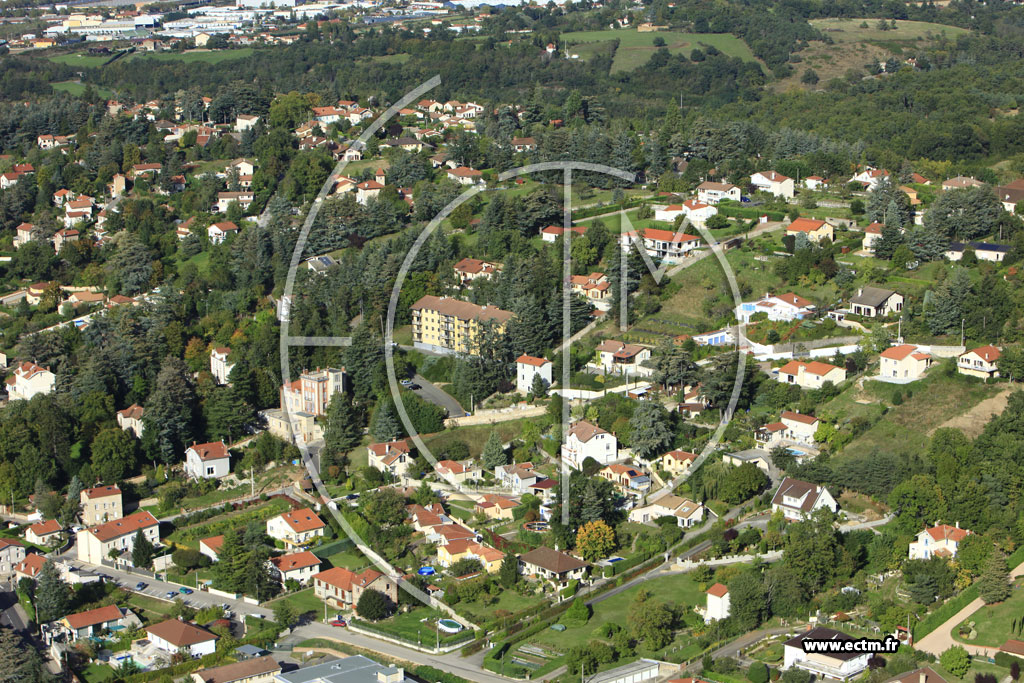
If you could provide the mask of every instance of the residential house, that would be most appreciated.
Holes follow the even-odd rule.
[[[955,526],[945,524],[937,525],[919,532],[914,541],[909,544],[909,559],[928,559],[934,556],[947,558],[956,556],[959,545],[972,531],[960,528],[958,521]]]
[[[741,303],[736,309],[736,317],[739,321],[749,323],[754,316],[760,313],[765,313],[769,321],[791,321],[801,319],[807,319],[813,316],[815,307],[812,302],[791,292],[780,295],[773,295],[766,293],[764,297],[758,301]]]
[[[516,359],[516,386],[519,393],[526,395],[532,393],[535,378],[539,375],[546,388],[552,384],[552,372],[553,364],[549,360],[523,354]]]
[[[14,248],[17,249],[31,241],[41,238],[41,231],[31,223],[23,222],[16,227],[13,243]]]
[[[703,522],[705,509],[703,505],[694,501],[670,494],[661,497],[647,505],[630,510],[628,516],[629,521],[640,523],[652,523],[663,517],[672,517],[676,519],[677,525],[683,528],[691,528]]]
[[[414,460],[409,441],[404,439],[390,442],[372,444],[368,445],[368,465],[373,468],[396,477],[402,477],[406,476]]]
[[[833,497],[825,487],[792,478],[787,476],[782,482],[772,498],[772,513],[781,510],[786,519],[798,521],[808,518],[815,511],[822,508],[826,508],[838,513],[839,506]]]
[[[474,531],[458,523],[453,522],[436,526],[427,530],[426,537],[427,542],[434,543],[440,546],[446,545],[455,541],[466,540],[480,541],[481,537]]]
[[[219,553],[225,540],[225,535],[220,535],[201,539],[198,546],[200,553],[208,557],[215,562],[219,560]]]
[[[758,191],[769,193],[775,196],[790,199],[795,196],[794,180],[793,179],[773,171],[763,171],[752,175],[750,181],[751,185]]]
[[[851,298],[850,305],[852,312],[856,315],[873,318],[878,317],[884,317],[902,312],[904,301],[904,297],[895,291],[869,286],[859,288],[858,293]]]
[[[293,415],[300,413],[321,417],[325,415],[331,399],[335,394],[346,390],[347,382],[347,375],[344,368],[318,368],[314,371],[303,370],[298,379],[282,386],[280,392],[282,409]]]
[[[7,189],[16,185],[20,178],[23,174],[16,172],[7,172],[0,174],[0,189]]]
[[[123,506],[122,493],[117,485],[104,485],[83,490],[80,494],[81,517],[84,526],[94,526],[123,517]]]
[[[229,236],[237,235],[240,229],[233,221],[224,221],[212,224],[207,229],[207,235],[211,244],[216,245],[220,244]]]
[[[76,538],[77,556],[79,560],[91,564],[100,565],[102,561],[111,559],[112,550],[120,553],[123,561],[130,564],[130,554],[134,546],[136,534],[141,530],[145,538],[155,545],[159,545],[159,522],[150,512],[143,510],[121,518],[117,518],[79,531]]]
[[[575,557],[547,547],[542,546],[520,555],[519,560],[520,572],[528,577],[550,580],[559,588],[564,588],[570,581],[582,579],[585,575],[589,564]]]
[[[814,191],[820,189],[826,189],[830,186],[828,180],[820,176],[812,175],[807,177],[802,181],[805,188]]]
[[[529,487],[533,486],[536,482],[544,477],[535,471],[532,462],[525,462],[499,466],[495,468],[495,477],[501,487],[507,488],[517,495],[521,495],[529,492]]]
[[[113,604],[65,616],[57,622],[66,635],[69,642],[74,642],[80,639],[95,636],[105,631],[115,631],[124,628],[134,628],[141,627],[142,623],[138,616],[129,609],[123,609]]]
[[[824,221],[815,219],[801,217],[796,219],[787,226],[784,234],[794,236],[801,234],[805,235],[812,243],[818,243],[825,239],[834,241],[834,229],[832,225]]]
[[[13,566],[13,574],[16,581],[22,578],[36,579],[41,571],[44,565],[48,560],[43,554],[37,553],[31,553],[25,554],[23,546],[5,545],[0,550],[0,574],[9,577],[10,573],[9,568],[11,567],[10,558],[7,557],[8,551],[21,547],[21,554],[23,558],[20,562],[16,562]]]
[[[730,614],[731,609],[730,598],[728,587],[720,583],[716,583],[706,590],[707,601],[704,616],[705,623],[709,623],[715,621],[727,618]]]
[[[236,116],[236,120],[234,126],[234,131],[240,133],[244,132],[253,127],[258,123],[260,117],[256,115],[241,114]]]
[[[194,479],[217,479],[222,478],[230,474],[230,456],[226,444],[222,441],[200,444],[193,443],[186,451],[185,456],[184,471],[186,475]]]
[[[956,177],[948,179],[942,182],[941,187],[943,192],[952,190],[965,189],[984,186],[984,183],[972,177],[956,176]]]
[[[8,538],[0,538],[0,578],[9,579],[14,575],[15,570],[18,565],[26,560],[26,550],[23,544],[19,540]]]
[[[484,544],[469,540],[455,540],[437,548],[438,565],[447,568],[464,559],[474,559],[479,560],[486,573],[494,573],[499,570],[504,556],[502,552]]]
[[[70,243],[79,241],[80,234],[78,230],[71,228],[64,228],[57,231],[53,236],[52,240],[55,252],[59,254],[64,245]]]
[[[199,669],[191,674],[191,683],[273,683],[276,676],[282,672],[282,667],[271,655],[263,655],[216,667]]]
[[[881,240],[882,234],[883,224],[878,222],[873,222],[864,228],[864,236],[862,240],[861,246],[863,250],[873,255],[875,252],[876,244]]]
[[[182,652],[193,658],[197,658],[214,653],[219,636],[191,623],[176,619],[168,619],[162,622],[146,627],[147,636],[151,644],[158,649],[170,654]]]
[[[225,214],[232,203],[237,203],[243,211],[248,209],[248,208],[254,200],[254,193],[250,190],[240,191],[219,192],[217,196],[217,212]]]
[[[708,219],[718,214],[717,208],[711,204],[707,204],[695,199],[688,199],[680,205],[683,215],[693,224],[699,227],[704,227]]]
[[[464,286],[479,278],[485,279],[489,279],[501,270],[501,265],[467,257],[462,259],[453,266],[455,274],[459,281],[460,285]]]
[[[320,572],[312,577],[315,595],[333,607],[353,610],[365,590],[376,590],[388,596],[394,604],[398,602],[398,586],[395,580],[371,568],[357,574],[341,566]]]
[[[816,642],[825,641],[855,641],[854,637],[840,631],[819,626],[806,631],[784,642],[784,659],[782,669],[787,670],[795,667],[811,674],[818,679],[828,679],[846,681],[857,677],[868,668],[868,661],[872,654],[860,651],[804,652],[804,640]]]
[[[587,275],[575,275],[570,277],[570,292],[584,297],[600,310],[606,310],[610,309],[613,292],[611,288],[610,282],[604,273],[594,272]]]
[[[37,395],[52,393],[55,388],[56,376],[46,368],[41,367],[31,362],[23,362],[16,367],[13,374],[6,379],[7,391],[10,400],[29,400]]]
[[[63,530],[60,524],[55,520],[48,520],[35,523],[29,526],[25,534],[26,541],[32,544],[40,546],[48,546],[57,541],[58,541]]]
[[[210,370],[217,383],[221,385],[228,385],[229,378],[235,364],[228,361],[231,351],[229,347],[218,347],[211,350],[210,361]]]
[[[483,494],[480,500],[475,503],[474,510],[475,513],[481,513],[488,519],[513,520],[513,511],[520,505],[520,501],[517,499],[495,494]]]
[[[649,475],[636,468],[627,465],[613,463],[601,469],[598,475],[612,482],[619,491],[625,495],[642,495],[651,489],[651,479]]]
[[[929,667],[925,666],[908,672],[889,679],[883,683],[950,683],[942,677]],[[1024,654],[1023,650],[1020,654]]]
[[[472,460],[462,463],[446,459],[437,462],[436,471],[440,476],[450,483],[457,485],[481,478],[482,474],[479,468],[474,466]]]
[[[483,183],[482,172],[468,167],[461,166],[447,170],[447,178],[461,185],[471,186]]]
[[[915,345],[903,344],[887,348],[880,355],[880,365],[879,376],[886,378],[893,378],[915,380],[920,378],[932,364],[932,358],[930,354],[919,352]]]
[[[140,163],[132,166],[132,177],[136,179],[149,176],[155,176],[161,172],[162,168],[162,163]]]
[[[507,322],[512,318],[513,313],[491,306],[483,306],[451,298],[425,295],[412,305],[413,340],[415,348],[440,353],[463,353],[478,356],[478,346],[486,326],[493,325],[496,332],[504,334]]]
[[[741,201],[741,191],[739,187],[728,183],[720,183],[707,181],[700,184],[697,188],[697,198],[701,203],[714,205],[725,199],[736,201]]]
[[[882,169],[877,169],[868,167],[862,171],[858,172],[851,178],[849,182],[854,183],[859,183],[864,186],[864,190],[871,190],[890,176],[889,171]]]
[[[697,454],[679,450],[673,450],[660,457],[660,467],[673,478],[680,476],[687,473],[694,462],[699,457]]]
[[[144,424],[142,419],[144,414],[144,408],[135,403],[127,408],[116,412],[118,425],[122,429],[130,432],[137,438],[141,438],[144,430]]]
[[[270,562],[278,573],[282,584],[290,580],[294,580],[304,585],[316,574],[320,571],[321,560],[309,550],[271,558]]]
[[[599,465],[606,465],[618,458],[617,440],[616,436],[585,420],[579,420],[569,428],[565,442],[561,446],[561,458],[572,468],[581,470],[586,458],[593,458]]]
[[[652,374],[652,370],[641,365],[651,358],[651,349],[637,344],[629,344],[615,340],[605,340],[596,347],[600,367],[606,373],[625,375],[642,375],[646,376]]]
[[[976,257],[980,260],[995,262],[1002,262],[1010,250],[1010,245],[1002,245],[983,242],[970,242],[966,243],[956,242],[951,242],[944,253],[945,259],[956,262],[962,259],[964,253],[968,248],[974,251]]]
[[[267,535],[273,538],[281,540],[287,545],[298,546],[306,544],[323,535],[326,523],[309,508],[302,508],[273,517],[267,521]]]
[[[736,336],[733,328],[723,328],[716,330],[692,335],[692,339],[697,346],[722,346],[731,345],[736,342]]]
[[[431,533],[438,527],[445,525],[455,524],[445,511],[443,506],[439,503],[433,503],[427,506],[415,504],[410,504],[406,506],[406,510],[410,517],[414,529],[418,532]]]
[[[764,450],[770,450],[777,446],[787,444],[793,444],[813,447],[815,443],[815,434],[821,422],[814,416],[791,411],[783,411],[780,416],[780,421],[766,425],[755,431],[755,441],[758,447]]]
[[[695,249],[700,245],[701,237],[684,233],[652,228],[643,228],[638,230],[623,233],[620,237],[620,244],[623,252],[628,252],[632,247],[634,240],[639,241],[648,255],[652,258],[660,259],[670,263],[677,263],[684,259]]]
[[[837,385],[846,379],[846,369],[819,361],[802,361],[792,360],[781,367],[778,372],[777,381],[789,384],[795,384],[805,389],[819,389],[827,382]]]
[[[518,153],[533,151],[537,148],[536,140],[532,137],[514,137],[511,141],[511,145],[514,151]]]
[[[1016,212],[1016,207],[1024,198],[1024,178],[1013,181],[1003,186],[999,186],[995,188],[997,196],[1003,207],[1007,212],[1012,214]]]
[[[1001,356],[1001,350],[994,346],[988,345],[964,352],[958,356],[957,367],[959,373],[984,379],[1000,377],[997,362]]]
[[[385,186],[381,183],[374,180],[369,180],[358,183],[355,187],[357,203],[365,205],[372,199],[377,198]]]
[[[762,471],[766,475],[771,476],[771,469],[767,454],[762,450],[755,448],[736,452],[723,454],[723,462],[733,466],[738,467],[748,463],[753,465]]]
[[[557,238],[563,235],[566,231],[565,227],[549,225],[540,230],[542,241],[550,243],[556,242]],[[574,225],[569,230],[575,235],[584,235],[588,226],[578,225]]]
[[[329,660],[320,664],[299,668],[286,673],[278,674],[274,679],[275,683],[414,683],[414,679],[405,675],[404,668],[381,664],[361,655],[354,655],[339,659]]]

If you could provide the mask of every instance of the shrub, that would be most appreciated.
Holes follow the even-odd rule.
[[[394,607],[393,603],[388,596],[381,592],[373,589],[368,589],[363,592],[358,601],[356,607],[356,611],[359,617],[372,621],[377,621],[387,618],[392,614]]]

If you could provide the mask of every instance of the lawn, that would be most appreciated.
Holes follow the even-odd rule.
[[[80,672],[81,678],[87,683],[98,683],[109,680],[114,678],[115,674],[115,670],[108,665],[93,662]]]
[[[354,546],[349,549],[334,553],[323,559],[330,563],[331,567],[343,567],[353,571],[359,571],[371,565],[371,562]]]
[[[471,457],[478,457],[481,453],[484,445],[492,430],[496,430],[503,443],[519,437],[523,425],[527,418],[509,421],[494,424],[480,425],[452,428],[435,435],[424,437],[424,441],[433,454],[438,457],[445,452],[446,447],[456,441],[461,441],[469,447]]]
[[[51,83],[51,87],[55,90],[69,93],[74,96],[80,96],[85,92],[87,85],[77,81],[63,81]],[[100,86],[92,85],[93,91],[99,96],[105,98],[111,98],[115,93],[111,90]]]
[[[89,67],[97,67],[102,65],[112,57],[112,55],[89,55],[77,54],[63,54],[49,56],[48,60],[52,62],[70,66]]]
[[[969,33],[967,29],[941,24],[919,21],[897,20],[895,29],[882,30],[878,26],[878,19],[863,19],[827,18],[809,20],[812,26],[830,36],[835,43],[874,42],[890,43],[895,42],[914,42],[927,39],[929,35],[938,36],[944,34],[954,41],[959,35]],[[862,23],[866,23],[868,27],[862,27]]]
[[[436,642],[436,631],[433,625],[438,618],[447,618],[447,615],[437,610],[424,607],[418,607],[409,612],[396,615],[380,622],[372,623],[361,622],[355,625],[372,630],[377,630],[411,642],[426,643]],[[442,633],[440,639],[442,643],[446,640],[457,640],[465,638],[464,631],[456,634],[447,635]]]
[[[243,48],[220,50],[197,50],[182,52],[172,52],[150,53],[143,55],[136,54],[133,59],[140,60],[150,59],[160,61],[180,61],[188,63],[194,63],[198,62],[210,64],[217,64],[224,61],[248,57],[254,53],[254,48],[247,47]]]
[[[310,612],[314,612],[317,619],[324,611],[325,603],[315,596],[313,587],[302,590],[274,600],[267,603],[266,606],[273,609],[274,605],[280,602],[286,602],[292,605],[301,615]]]
[[[965,412],[981,401],[994,395],[1004,388],[999,385],[978,383],[958,374],[949,362],[946,361],[933,367],[923,380],[901,387],[894,384],[887,389],[893,393],[899,388],[905,396],[908,390],[913,390],[913,395],[901,404],[892,406],[885,417],[851,442],[839,457],[867,456],[877,452],[888,452],[898,456],[921,455],[927,448],[930,432],[941,425],[952,416]],[[879,387],[879,392],[887,387]]]
[[[741,58],[746,61],[757,61],[746,42],[730,34],[701,34],[673,31],[664,31],[641,33],[632,29],[609,29],[605,30],[563,33],[560,39],[570,46],[569,53],[578,53],[582,59],[610,49],[610,45],[600,45],[618,39],[620,44],[615,52],[611,73],[630,71],[644,65],[658,48],[654,44],[655,38],[661,38],[671,53],[689,56],[692,50],[712,46],[728,56]]]
[[[1019,621],[1024,615],[1024,582],[1019,578],[1014,581],[1014,589],[1009,599],[997,604],[986,605],[972,615],[957,628],[953,629],[952,634],[956,640],[968,646],[972,645],[998,647],[1009,639],[1020,639],[1022,635],[1011,632],[1011,628],[1015,620]],[[968,631],[967,623],[974,621],[977,637],[971,641],[959,634],[960,627]]]
[[[133,593],[128,599],[129,606],[134,607],[137,611],[141,611],[144,618],[151,623],[160,621],[166,617],[170,612],[172,608],[172,604],[166,601],[135,593]]]

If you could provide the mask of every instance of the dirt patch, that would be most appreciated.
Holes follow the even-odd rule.
[[[1006,388],[998,394],[990,398],[983,400],[964,413],[949,419],[928,432],[929,437],[936,429],[950,427],[959,429],[972,439],[980,435],[988,421],[995,415],[1003,412],[1006,407],[1009,395],[1013,392],[1012,388]]]

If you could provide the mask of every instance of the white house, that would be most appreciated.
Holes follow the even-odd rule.
[[[584,462],[588,457],[592,458],[601,465],[606,465],[618,458],[617,438],[599,427],[584,420],[580,420],[573,424],[568,431],[565,443],[561,447],[561,455],[564,461],[575,469],[581,469]]]
[[[787,363],[778,370],[777,381],[788,384],[795,384],[805,389],[820,389],[827,381],[837,385],[846,379],[846,369],[819,361],[800,361],[794,360]]]
[[[211,350],[210,363],[210,367],[211,373],[216,380],[218,384],[224,385],[228,383],[229,376],[235,364],[227,361],[232,350],[227,347],[218,347]]]
[[[951,261],[957,261],[961,260],[965,251],[969,248],[973,250],[978,259],[993,262],[1002,262],[1010,250],[1010,246],[983,242],[970,242],[966,243],[956,242],[951,242],[944,254],[945,258]]]
[[[462,166],[447,170],[447,175],[448,179],[462,185],[475,185],[483,183],[482,172],[478,170]]]
[[[552,383],[552,372],[553,364],[549,360],[523,354],[516,359],[516,373],[517,391],[524,395],[531,393],[535,377],[539,375],[547,387]]]
[[[852,177],[849,182],[854,182],[862,184],[866,190],[872,190],[885,179],[889,178],[889,172],[883,169],[876,169],[868,167],[864,170],[859,172]]]
[[[864,235],[861,246],[863,250],[871,254],[875,254],[875,245],[881,240],[883,224],[878,222],[873,222],[864,228]]]
[[[718,214],[718,209],[714,206],[695,199],[688,199],[681,204],[683,212],[689,221],[696,225],[701,226],[705,225],[708,219],[713,216]]]
[[[700,524],[704,518],[705,509],[702,504],[670,494],[660,497],[648,505],[630,510],[628,516],[629,521],[640,523],[649,523],[663,517],[675,517],[678,527],[689,528]]]
[[[288,545],[302,545],[324,535],[326,523],[309,508],[303,508],[273,517],[267,521],[267,535],[273,538],[282,540]]]
[[[788,443],[809,446],[815,446],[815,434],[821,422],[815,416],[788,411],[782,411],[780,421],[762,426],[755,431],[755,440],[757,447],[767,451],[781,445]]]
[[[14,373],[6,379],[7,391],[10,400],[28,400],[39,394],[48,394],[54,392],[56,377],[52,372],[31,362],[24,362],[15,368]]]
[[[635,344],[629,344],[615,340],[606,340],[596,347],[601,369],[606,373],[633,375],[648,375],[653,373],[650,369],[642,366],[642,363],[651,358],[651,349]]]
[[[152,645],[165,652],[175,654],[181,651],[193,658],[197,658],[214,653],[216,648],[217,635],[193,624],[176,619],[169,619],[162,622],[146,627],[147,636]]]
[[[186,475],[195,479],[212,478],[221,478],[230,474],[230,458],[226,444],[222,441],[200,444],[193,443],[186,451],[184,470]]]
[[[677,217],[684,214],[683,208],[681,204],[673,204],[655,209],[654,220],[666,222],[674,222]]]
[[[816,509],[827,508],[837,513],[840,507],[826,488],[807,482],[787,477],[781,483],[772,500],[772,512],[782,511],[786,519],[798,521],[808,518]]]
[[[628,252],[632,247],[634,239],[639,240],[647,254],[652,258],[660,259],[672,263],[679,262],[700,245],[701,237],[680,232],[651,228],[647,228],[623,233],[620,237],[620,244],[623,251]]]
[[[790,321],[809,318],[813,315],[815,307],[812,302],[791,292],[780,295],[765,294],[763,298],[757,301],[741,303],[736,309],[736,316],[739,321],[749,323],[754,315],[765,312],[769,321]]]
[[[697,197],[700,202],[707,204],[716,204],[723,199],[727,199],[737,201],[741,201],[741,191],[739,187],[728,183],[720,183],[707,181],[700,184],[697,188]]]
[[[215,245],[220,244],[230,235],[235,235],[239,233],[239,228],[233,221],[224,221],[212,224],[208,227],[207,232],[210,243]]]
[[[80,561],[98,565],[104,560],[109,560],[111,551],[129,555],[134,546],[134,542],[137,532],[141,530],[145,538],[155,545],[159,544],[159,522],[150,512],[143,510],[122,518],[116,519],[78,531],[76,539],[77,554]]]
[[[407,440],[403,439],[390,442],[370,444],[368,448],[368,465],[381,472],[390,474],[395,477],[402,477],[406,475],[414,459],[410,452],[411,448]]]
[[[959,543],[972,533],[968,530],[960,528],[958,521],[955,526],[944,524],[935,526],[924,530],[918,533],[915,540],[909,544],[909,559],[928,559],[934,556],[943,557],[955,557],[958,550]]]
[[[303,551],[272,558],[270,562],[277,571],[282,584],[289,580],[295,580],[304,586],[319,570],[322,561],[309,551]]]
[[[753,174],[750,181],[757,191],[761,191],[769,193],[777,197],[781,197],[789,199],[795,196],[794,180],[774,171],[764,171]]]
[[[881,288],[867,286],[859,288],[857,294],[850,299],[850,308],[854,314],[872,318],[877,317],[883,317],[901,312],[904,304],[904,297],[895,291]]]
[[[957,367],[960,374],[978,377],[986,379],[1000,376],[997,363],[1001,355],[1001,350],[991,344],[964,352],[958,356]]]
[[[46,546],[57,539],[63,530],[60,524],[55,520],[47,520],[38,522],[29,526],[25,533],[25,540],[35,545]]]
[[[814,191],[815,190],[828,188],[829,185],[827,180],[821,176],[814,175],[806,177],[803,181],[804,188]]]
[[[144,424],[142,419],[144,414],[144,408],[136,403],[127,408],[117,412],[117,418],[118,426],[123,430],[131,432],[137,438],[141,438],[144,430]]]
[[[260,117],[256,115],[241,114],[236,116],[236,120],[234,128],[235,132],[241,133],[255,126],[258,122]]]
[[[704,618],[705,623],[709,623],[715,621],[727,618],[730,614],[731,609],[730,598],[728,587],[720,583],[716,583],[706,590],[707,600]]]
[[[220,213],[226,213],[229,207],[233,203],[237,203],[245,211],[253,201],[255,196],[252,191],[231,191],[229,192],[219,192],[217,196],[217,211]]]
[[[865,652],[804,652],[804,641],[852,641],[856,639],[842,632],[820,626],[804,632],[784,642],[784,661],[781,669],[786,670],[794,667],[807,671],[819,679],[828,679],[844,681],[854,678],[866,670],[871,653]]]
[[[880,355],[880,369],[878,374],[882,377],[915,380],[920,378],[932,364],[932,358],[930,354],[920,352],[916,346],[907,344],[888,347]]]

